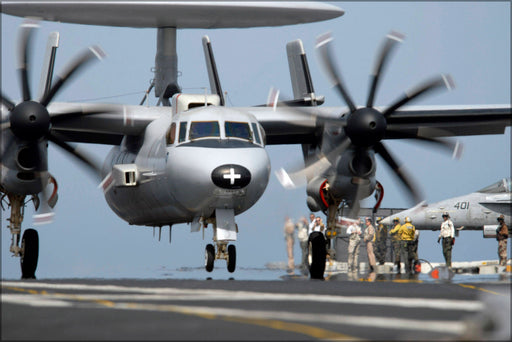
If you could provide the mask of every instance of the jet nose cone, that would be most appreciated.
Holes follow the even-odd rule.
[[[251,179],[251,175],[250,171],[246,168],[240,165],[232,164],[226,164],[218,167],[213,170],[211,176],[213,183],[217,186],[226,189],[240,189],[246,187],[250,183]]]

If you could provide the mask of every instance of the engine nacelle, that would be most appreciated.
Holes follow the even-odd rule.
[[[370,150],[358,155],[354,150],[350,149],[345,151],[337,163],[336,168],[336,174],[329,178],[330,189],[329,190],[333,197],[351,201],[356,198],[349,198],[357,193],[358,199],[363,199],[369,196],[374,192],[376,183],[375,175],[376,167],[374,152]]]
[[[0,153],[2,157],[1,163],[2,169],[0,173],[0,187],[3,187],[6,192],[11,192],[26,195],[36,194],[42,191],[44,187],[48,184],[48,159],[47,142],[42,139],[36,142],[24,143],[17,140],[8,129],[0,133],[0,145],[3,149]]]
[[[307,193],[308,197],[307,200],[307,204],[309,209],[314,212],[327,209],[328,205],[327,201],[325,197],[325,188],[328,183],[325,178],[316,177],[309,181],[307,185]]]

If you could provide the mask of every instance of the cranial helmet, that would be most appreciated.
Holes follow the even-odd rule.
[[[411,223],[412,221],[410,217],[406,217],[405,220],[406,223]]]

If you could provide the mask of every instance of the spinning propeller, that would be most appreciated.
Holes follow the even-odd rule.
[[[377,56],[375,67],[371,75],[370,86],[366,106],[362,107],[357,107],[348,92],[335,65],[331,49],[332,36],[328,33],[318,37],[316,46],[322,65],[329,80],[349,109],[348,113],[341,113],[337,120],[330,117],[317,117],[326,124],[337,127],[344,132],[343,138],[328,142],[332,147],[328,153],[322,154],[317,154],[306,161],[307,168],[289,174],[283,170],[279,171],[277,175],[284,187],[294,187],[298,182],[299,177],[303,178],[321,174],[330,167],[336,167],[336,161],[343,152],[349,149],[354,151],[354,156],[349,165],[355,180],[367,178],[371,168],[373,153],[379,154],[406,188],[410,196],[415,203],[420,203],[422,199],[417,187],[407,175],[399,163],[382,141],[387,138],[412,139],[429,143],[450,151],[455,156],[459,156],[460,148],[459,143],[446,140],[430,138],[388,128],[388,122],[402,106],[434,90],[445,87],[451,90],[454,86],[451,76],[441,75],[419,85],[396,100],[388,107],[382,111],[374,107],[374,100],[380,84],[381,76],[393,49],[404,37],[399,33],[393,32],[388,35]],[[410,122],[407,127],[412,128],[419,127],[420,122]]]
[[[66,112],[50,113],[48,107],[56,95],[77,73],[81,69],[95,59],[101,59],[106,55],[99,47],[93,46],[79,54],[74,60],[70,62],[61,74],[57,76],[52,85],[51,78],[51,71],[53,67],[53,60],[49,66],[49,75],[40,100],[34,100],[31,94],[29,79],[31,48],[31,41],[38,24],[33,21],[25,21],[21,26],[19,31],[18,52],[18,67],[22,97],[22,101],[16,104],[2,93],[1,102],[8,110],[8,119],[1,122],[1,130],[2,134],[9,132],[13,133],[4,153],[12,153],[11,145],[16,144],[18,162],[22,165],[26,163],[25,168],[33,171],[32,177],[38,177],[41,181],[39,185],[31,189],[33,196],[41,192],[45,198],[41,206],[37,200],[35,204],[44,211],[38,215],[51,216],[49,210],[55,204],[56,196],[55,192],[57,187],[55,179],[51,176],[47,177],[41,176],[41,172],[47,171],[47,155],[46,150],[47,140],[52,142],[66,151],[75,158],[79,160],[95,173],[99,175],[100,167],[93,160],[83,153],[79,152],[72,146],[52,132],[52,125],[86,115],[112,112],[112,108],[106,108],[74,109]],[[51,182],[54,187],[54,194],[48,195],[47,186]],[[20,158],[25,158],[21,162]]]

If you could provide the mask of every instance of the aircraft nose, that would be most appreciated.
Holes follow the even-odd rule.
[[[240,189],[246,187],[250,183],[251,179],[251,174],[249,170],[243,166],[235,164],[225,164],[215,168],[212,172],[211,177],[213,183],[219,187],[226,189]]]

